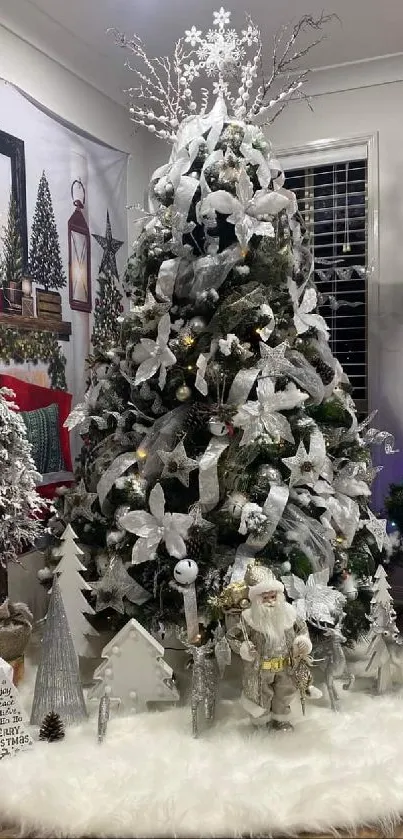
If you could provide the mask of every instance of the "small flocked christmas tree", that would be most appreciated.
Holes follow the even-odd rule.
[[[10,198],[7,223],[2,239],[2,262],[3,284],[7,289],[12,281],[18,281],[22,278],[24,263],[22,241],[16,202],[12,194]]]
[[[61,544],[53,550],[54,556],[61,559],[53,572],[57,575],[61,594],[70,630],[77,656],[90,657],[96,655],[89,636],[98,636],[97,632],[88,621],[85,616],[95,614],[93,609],[82,594],[83,591],[91,591],[91,586],[82,579],[81,573],[86,570],[79,557],[83,557],[83,553],[76,543],[77,536],[69,524],[61,536]]]
[[[4,571],[9,561],[15,560],[25,547],[31,546],[40,531],[41,525],[36,517],[43,509],[43,503],[35,489],[40,477],[36,472],[27,438],[25,425],[12,401],[13,393],[5,389],[0,389],[0,600],[6,595],[6,581]]]
[[[390,586],[383,566],[378,566],[374,578],[373,596],[371,602],[369,619],[371,627],[370,632],[370,642],[368,651],[369,659],[367,667],[368,671],[377,670],[377,693],[383,693],[392,686],[393,676],[393,668],[397,658],[396,654],[398,646],[403,643],[396,625],[396,613],[393,607],[393,601],[389,592]]]
[[[265,78],[260,32],[250,19],[238,35],[230,23],[230,13],[221,8],[206,36],[194,26],[175,47],[175,80],[161,81],[161,96],[152,93],[162,60],[147,57],[139,39],[116,36],[120,45],[128,49],[140,86],[132,88],[131,118],[173,145],[168,163],[153,174],[150,185],[150,213],[145,215],[125,280],[132,285],[132,309],[123,321],[119,345],[93,365],[87,400],[73,415],[86,435],[81,471],[87,491],[98,494],[92,523],[75,521],[90,544],[113,544],[125,563],[133,561],[133,575],[151,597],[137,606],[136,616],[157,628],[159,622],[176,622],[183,609],[181,594],[171,586],[174,564],[184,556],[196,560],[200,571],[196,584],[199,607],[213,619],[223,611],[222,589],[243,579],[247,564],[257,559],[279,576],[290,571],[306,581],[310,574],[328,568],[330,585],[340,586],[351,571],[357,580],[358,598],[345,604],[350,638],[367,629],[368,593],[371,576],[382,555],[386,524],[375,517],[369,507],[374,470],[371,464],[370,444],[386,440],[365,422],[359,425],[348,379],[329,347],[329,328],[319,310],[309,237],[293,193],[284,187],[285,177],[262,128],[279,114],[288,98],[298,95],[306,74],[298,68],[306,52],[306,33],[319,31],[325,19],[306,16],[276,39],[272,73]],[[205,89],[199,110],[194,95],[204,73],[213,78],[214,105]],[[300,51],[297,41],[301,34],[305,42]]]
[[[98,292],[95,300],[94,323],[91,341],[95,350],[106,351],[112,348],[117,341],[120,333],[120,317],[123,310],[122,303],[122,295],[118,287],[119,278],[116,260],[116,254],[124,242],[113,239],[111,224],[108,210],[107,215],[105,236],[93,234],[94,238],[103,249],[103,255],[100,266],[98,280]]]
[[[119,700],[121,710],[137,712],[147,710],[148,702],[178,701],[179,697],[177,690],[172,680],[173,674],[172,670],[164,660],[164,648],[133,618],[119,632],[102,651],[102,657],[106,660],[96,670],[94,676],[97,683],[89,695],[89,699],[96,698],[101,699],[105,694],[112,700]]]
[[[60,246],[49,185],[45,173],[43,171],[39,184],[31,234],[28,271],[33,280],[41,287],[46,290],[63,288],[66,284],[66,277],[64,272],[60,250]]]

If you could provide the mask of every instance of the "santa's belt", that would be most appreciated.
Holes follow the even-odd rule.
[[[261,663],[261,669],[271,671],[278,671],[282,670],[286,667],[291,665],[291,661],[289,656],[274,657],[276,658],[264,659]]]

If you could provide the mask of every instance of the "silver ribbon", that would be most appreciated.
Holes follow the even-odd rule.
[[[195,193],[199,185],[199,180],[183,174],[175,191],[174,204],[174,209],[178,211],[183,218],[184,222],[186,222],[191,204]]]
[[[149,433],[144,437],[138,448],[145,451],[146,457],[138,462],[139,473],[151,483],[154,480],[161,474],[163,466],[162,462],[157,453],[160,450],[171,451],[176,438],[177,432],[182,428],[185,416],[188,410],[187,405],[181,405],[155,421]]]
[[[106,499],[116,480],[120,477],[133,465],[137,462],[137,456],[135,452],[126,452],[115,458],[115,459],[100,479],[96,489],[98,496],[101,510],[103,510]]]
[[[197,603],[195,584],[193,583],[181,588],[183,595],[185,616],[188,642],[191,643],[195,641],[199,633],[199,625]]]
[[[280,526],[285,532],[289,540],[298,544],[311,562],[314,571],[318,571],[326,567],[333,569],[334,561],[334,555],[332,546],[329,540],[328,531],[325,526],[305,513],[302,509],[290,503],[284,513]]]
[[[273,485],[270,490],[262,509],[268,519],[268,523],[266,527],[263,535],[258,537],[251,535],[247,538],[246,542],[239,546],[236,552],[234,564],[232,569],[230,581],[231,583],[243,580],[248,565],[254,561],[256,555],[268,542],[273,535],[281,519],[288,501],[289,495],[289,487],[280,485]]]
[[[302,354],[295,350],[289,350],[287,353],[287,358],[292,364],[292,370],[287,371],[292,379],[311,396],[315,404],[319,404],[323,401],[324,395],[324,385],[319,375],[312,366]]]
[[[219,459],[229,444],[228,440],[214,438],[209,443],[199,462],[199,492],[201,508],[203,512],[207,512],[215,508],[219,501],[220,494],[217,468]]]
[[[241,405],[245,403],[260,371],[260,369],[251,367],[253,368],[240,370],[235,376],[230,388],[228,399],[228,403],[237,405]]]
[[[158,297],[171,301],[174,289],[176,279],[181,261],[181,258],[177,257],[169,260],[164,260],[160,267],[156,285],[156,293]]]

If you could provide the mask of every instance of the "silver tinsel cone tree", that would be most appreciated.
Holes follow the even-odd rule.
[[[51,711],[59,715],[64,724],[69,725],[78,723],[85,719],[87,715],[79,674],[78,661],[69,627],[57,577],[54,577],[42,643],[41,656],[36,678],[31,717],[31,725],[40,726],[45,716]]]
[[[153,173],[149,190],[149,210],[139,222],[140,230],[125,278],[133,303],[121,326],[119,342],[93,364],[86,402],[74,410],[71,420],[86,436],[81,472],[87,491],[98,495],[92,523],[74,521],[89,544],[112,545],[151,598],[129,611],[154,626],[183,618],[182,596],[171,584],[175,562],[186,557],[196,560],[200,572],[196,582],[199,605],[214,617],[228,600],[223,588],[242,579],[247,566],[253,559],[270,566],[278,576],[290,571],[303,579],[327,567],[331,585],[341,586],[351,570],[357,579],[358,598],[347,603],[344,632],[349,638],[366,629],[368,581],[382,554],[386,525],[370,512],[371,483],[377,471],[371,466],[370,444],[387,439],[366,424],[359,425],[348,379],[330,349],[327,323],[319,312],[309,240],[294,194],[285,188],[285,177],[263,127],[278,115],[288,98],[300,95],[306,73],[298,68],[306,52],[306,33],[313,33],[316,44],[324,20],[306,16],[276,38],[271,75],[262,78],[262,44],[259,30],[249,18],[239,34],[233,30],[230,13],[221,8],[206,35],[193,25],[177,43],[171,60],[148,57],[140,38],[117,35],[117,42],[129,51],[135,82],[131,90],[131,118],[173,146],[168,162]],[[155,92],[155,79],[162,65],[174,75]],[[200,106],[195,99],[206,74],[215,102],[205,88]]]
[[[67,282],[63,266],[60,250],[60,245],[49,185],[45,173],[43,171],[39,184],[30,240],[28,272],[34,281],[45,290],[63,288]]]
[[[15,560],[22,551],[33,544],[41,529],[37,516],[43,509],[43,503],[35,488],[41,477],[36,472],[26,432],[26,427],[12,399],[14,395],[10,390],[0,388],[0,563],[3,570],[11,560]],[[6,592],[3,572],[0,587],[0,597],[3,598]]]

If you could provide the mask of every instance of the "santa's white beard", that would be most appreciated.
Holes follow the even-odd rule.
[[[283,643],[285,631],[292,627],[296,618],[296,613],[294,607],[290,604],[286,602],[283,594],[279,593],[274,605],[263,603],[261,597],[257,597],[251,602],[250,612],[254,629],[262,633],[271,646],[275,646]]]

